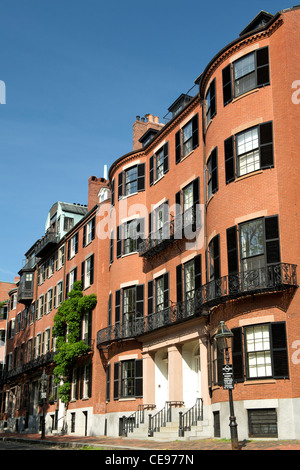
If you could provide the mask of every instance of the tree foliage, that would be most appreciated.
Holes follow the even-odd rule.
[[[68,293],[68,297],[61,305],[58,309],[54,319],[53,335],[56,339],[56,353],[54,360],[56,365],[53,371],[56,384],[62,383],[58,389],[59,396],[62,402],[66,403],[70,400],[71,382],[71,378],[73,366],[78,357],[83,355],[89,350],[89,346],[80,338],[81,325],[83,316],[94,309],[98,300],[95,294],[84,296],[82,290],[82,284],[80,280],[73,283],[73,289]]]

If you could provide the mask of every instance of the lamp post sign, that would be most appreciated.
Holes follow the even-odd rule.
[[[227,364],[222,367],[223,374],[223,388],[226,389],[230,390],[234,389],[233,374],[233,369],[231,364]]]

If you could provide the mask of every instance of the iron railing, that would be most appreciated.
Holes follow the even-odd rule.
[[[123,436],[127,437],[129,432],[133,432],[135,428],[139,428],[139,425],[145,423],[145,411],[154,409],[157,406],[154,404],[141,404],[139,405],[138,406],[138,410],[133,413],[129,416],[128,417],[124,416],[123,415],[122,436]]]
[[[59,237],[57,232],[55,231],[48,231],[42,239],[37,242],[35,249],[36,255],[39,257],[43,257],[46,251],[50,248],[57,244],[58,242]]]
[[[130,338],[134,338],[149,332],[177,323],[184,321],[208,312],[209,308],[225,302],[228,300],[259,293],[274,292],[293,287],[297,287],[296,265],[285,263],[282,263],[266,267],[228,275],[207,283],[196,290],[191,298],[178,303],[170,302],[169,306],[144,317],[135,317],[131,314],[131,319],[111,325],[98,331],[97,336],[97,346]]]
[[[203,420],[203,402],[202,398],[197,398],[195,405],[188,410],[184,413],[183,412],[179,412],[179,437],[183,437],[185,431],[189,431],[191,430],[191,426],[196,426],[198,421]]]
[[[150,414],[149,413],[148,420],[149,418],[148,432],[148,436],[151,437],[153,436],[154,432],[159,432],[161,428],[162,427],[166,427],[167,423],[172,421],[172,407],[180,407],[184,406],[184,402],[182,401],[166,401],[165,406],[154,415]]]
[[[164,223],[161,228],[152,233],[140,243],[138,249],[140,257],[144,257],[148,259],[149,258],[165,249],[168,246],[173,243],[174,239],[174,216],[170,215],[171,220]]]

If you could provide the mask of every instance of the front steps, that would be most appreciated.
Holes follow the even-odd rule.
[[[159,431],[154,431],[153,436],[148,436],[148,425],[149,421],[148,414],[145,417],[145,421],[143,424],[139,424],[139,428],[134,428],[132,432],[127,432],[127,439],[137,439],[159,441],[172,441],[179,440],[183,441],[210,438],[212,437],[212,427],[205,415],[203,420],[197,421],[197,425],[191,426],[191,430],[185,430],[183,437],[179,436],[179,411],[185,412],[189,409],[183,407],[172,411],[172,421],[166,423],[166,426],[162,426]]]

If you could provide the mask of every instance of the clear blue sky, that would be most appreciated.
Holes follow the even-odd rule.
[[[87,204],[88,178],[92,175],[103,176],[104,163],[109,166],[119,157],[132,150],[132,125],[137,115],[153,114],[159,116],[161,121],[168,108],[179,95],[188,91],[207,64],[216,53],[235,38],[261,9],[273,14],[292,5],[285,0],[219,1],[214,2],[167,0],[154,1],[118,0],[107,2],[100,0],[1,0],[1,15],[0,38],[1,52],[0,79],[6,83],[6,105],[0,105],[0,213],[1,217],[0,254],[0,281],[12,282],[21,267],[25,252],[43,235],[46,218],[51,205],[57,201]]]

